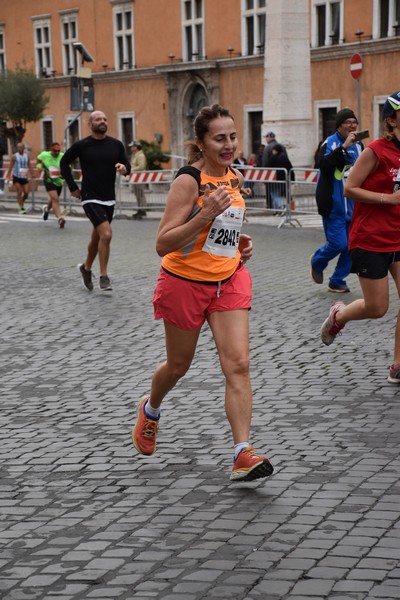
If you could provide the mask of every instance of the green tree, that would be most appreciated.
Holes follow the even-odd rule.
[[[8,70],[0,74],[0,118],[10,124],[4,128],[5,135],[11,139],[12,146],[15,151],[16,144],[22,140],[25,134],[27,123],[32,122],[36,122],[40,120],[48,103],[48,98],[45,94],[45,89],[42,81],[30,70],[22,68],[17,68],[15,72]]]
[[[161,163],[166,163],[170,161],[170,157],[162,151],[160,144],[156,142],[148,142],[144,140],[140,140],[141,146],[142,144],[142,149],[146,157],[149,170],[158,170],[162,169]]]

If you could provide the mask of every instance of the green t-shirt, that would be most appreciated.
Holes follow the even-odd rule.
[[[62,157],[64,153],[60,152],[55,158],[50,151],[43,151],[37,156],[38,167],[43,166],[45,173],[44,180],[49,183],[52,183],[57,186],[63,186],[64,180],[60,174],[60,162]]]

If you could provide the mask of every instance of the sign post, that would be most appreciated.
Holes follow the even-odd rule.
[[[92,75],[92,70],[84,66],[84,62],[96,62],[93,57],[81,42],[73,42],[73,46],[76,52],[80,54],[82,58],[82,64],[79,65],[76,53],[76,73],[71,78],[70,111],[79,111],[71,121],[67,125],[64,130],[64,152],[68,147],[68,136],[67,138],[68,129],[77,121],[84,111],[89,112],[94,112],[94,91]],[[64,202],[66,207],[66,186],[64,186]],[[72,213],[71,202],[70,198],[69,207],[69,211]]]
[[[357,104],[357,108],[359,125],[359,129],[361,129],[361,111],[360,88],[360,77],[362,73],[363,67],[361,56],[357,53],[351,57],[350,64],[350,73],[352,78],[356,80]]]

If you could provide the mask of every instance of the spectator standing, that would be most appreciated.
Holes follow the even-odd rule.
[[[324,344],[330,345],[348,322],[369,319],[378,319],[386,314],[389,304],[389,272],[400,296],[400,135],[400,90],[389,96],[383,106],[384,136],[374,141],[364,150],[349,174],[345,187],[345,193],[356,201],[350,230],[349,245],[352,264],[352,271],[358,275],[363,297],[346,306],[343,302],[337,302],[331,307],[328,317],[321,327],[321,339]],[[398,312],[395,333],[393,363],[389,371],[388,382],[400,385],[400,312]]]
[[[355,134],[357,130],[358,121],[353,111],[349,108],[345,108],[336,113],[336,132],[327,138],[321,147],[318,161],[319,167],[319,172],[316,190],[316,200],[319,213],[322,217],[326,240],[326,244],[316,250],[310,259],[310,272],[312,280],[319,285],[323,283],[323,273],[330,261],[339,256],[334,272],[329,280],[328,287],[329,292],[341,293],[350,292],[346,280],[351,268],[351,260],[348,249],[348,237],[354,202],[349,198],[345,197],[343,180],[347,176],[347,172],[356,161],[363,149],[362,142],[355,142]]]
[[[268,131],[265,136],[266,144],[264,147],[262,159],[262,167],[266,167],[272,153],[272,149],[280,142],[277,141],[275,133],[272,131]],[[286,147],[281,144],[283,151],[284,155],[287,155]]]
[[[239,151],[237,156],[234,160],[232,164],[237,165],[237,169],[243,176],[244,172],[244,166],[247,165],[247,161],[245,157],[244,158],[244,153],[241,149],[241,151]]]
[[[257,157],[255,153],[251,153],[249,158],[247,162],[247,165],[253,167],[257,167]]]
[[[134,141],[129,145],[132,149],[131,168],[131,173],[146,171],[148,167],[146,157],[142,149],[140,142]],[[137,212],[133,215],[133,219],[140,220],[146,215],[146,208],[147,206],[144,189],[146,184],[134,184],[133,190],[136,196],[138,208]]]
[[[272,169],[277,169],[276,180],[270,184],[270,194],[272,202],[272,207],[279,211],[283,209],[285,205],[287,194],[287,178],[291,177],[293,180],[294,174],[291,170],[293,167],[282,145],[277,143],[272,149],[268,163],[266,166]],[[287,173],[279,169],[286,169]]]
[[[321,140],[318,144],[318,145],[315,151],[313,161],[313,169],[317,169],[319,168],[319,164],[321,148],[324,142],[324,140]]]
[[[94,111],[89,115],[88,124],[91,134],[87,137],[74,143],[65,153],[60,162],[61,174],[68,186],[73,197],[81,199],[83,208],[93,227],[86,258],[84,263],[78,265],[78,270],[81,276],[84,287],[89,291],[93,290],[92,266],[97,254],[99,259],[100,275],[100,288],[103,292],[112,290],[111,283],[107,272],[112,234],[111,224],[113,217],[115,202],[115,187],[116,173],[127,176],[130,172],[130,164],[126,156],[125,150],[121,141],[106,135],[108,128],[107,116],[102,111]],[[70,164],[79,157],[82,173],[82,185],[80,189],[74,180]]]
[[[268,167],[270,163],[272,155],[272,151],[275,146],[279,144],[273,131],[270,131],[265,134],[266,144],[263,151],[262,162],[262,167]],[[269,183],[265,183],[266,195],[266,208],[274,208],[272,195],[271,194],[273,191],[273,184]],[[283,150],[280,152],[287,157],[287,152],[285,147],[280,144]]]
[[[246,181],[245,179],[244,185],[244,189],[247,190],[251,190],[248,192],[246,191],[246,193],[249,197],[253,198],[254,196],[254,182],[252,181]],[[254,153],[252,153],[247,161],[247,166],[250,167],[255,168],[258,166],[257,161],[257,155]]]
[[[153,299],[156,319],[164,319],[167,358],[156,370],[152,378],[150,394],[143,397],[138,408],[138,416],[133,432],[133,441],[140,454],[151,455],[155,452],[161,402],[187,372],[193,359],[202,326],[207,319],[218,351],[218,356],[225,379],[225,409],[232,432],[234,447],[234,461],[230,479],[234,481],[249,481],[270,475],[274,469],[266,457],[258,455],[249,443],[252,397],[249,368],[249,336],[248,313],[251,303],[251,277],[244,264],[252,255],[251,237],[241,234],[246,205],[240,192],[244,180],[239,171],[231,167],[237,146],[236,128],[232,117],[226,108],[216,104],[201,109],[194,122],[195,142],[189,144],[189,165],[179,170],[168,194],[166,208],[158,230],[156,248],[159,255],[163,257],[160,273]],[[177,416],[183,409],[177,408]]]
[[[64,181],[61,176],[60,167],[60,162],[63,154],[59,143],[53,142],[50,147],[50,151],[42,151],[37,157],[37,168],[44,168],[44,185],[49,197],[48,203],[42,206],[43,214],[43,220],[47,222],[50,210],[53,210],[54,214],[57,218],[60,229],[64,228],[66,222],[61,210],[59,200]]]
[[[3,158],[4,154],[7,154],[7,141],[5,137],[3,137],[0,133],[0,194],[1,196],[4,192],[4,182],[5,176],[3,166]]]
[[[245,168],[243,168],[247,165],[247,161],[244,156],[244,152],[241,150],[233,162],[234,166],[235,164],[237,169],[244,177],[245,172]],[[244,182],[242,189],[242,194],[246,195],[247,197],[251,197],[252,192],[251,188]]]
[[[12,182],[15,188],[17,195],[17,200],[19,208],[19,214],[25,214],[26,210],[24,204],[29,194],[29,179],[32,175],[29,155],[25,149],[25,145],[22,141],[17,144],[17,152],[12,155],[9,169],[5,178],[9,181],[12,175]]]
[[[265,146],[264,144],[260,144],[257,151],[256,156],[256,166],[258,167],[262,167],[262,159]]]

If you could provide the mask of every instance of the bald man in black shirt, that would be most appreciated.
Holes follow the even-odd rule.
[[[93,229],[85,262],[78,265],[84,286],[89,291],[93,290],[92,265],[97,255],[99,259],[100,273],[100,289],[109,292],[112,288],[107,271],[112,233],[111,224],[113,217],[115,202],[115,181],[117,172],[123,175],[130,175],[130,165],[122,142],[107,135],[107,117],[102,111],[95,111],[89,115],[88,124],[91,132],[89,136],[73,144],[65,153],[60,162],[61,173],[65,180],[73,197],[81,199],[83,209],[93,225]],[[82,184],[80,189],[73,177],[70,164],[79,157],[82,174]]]

